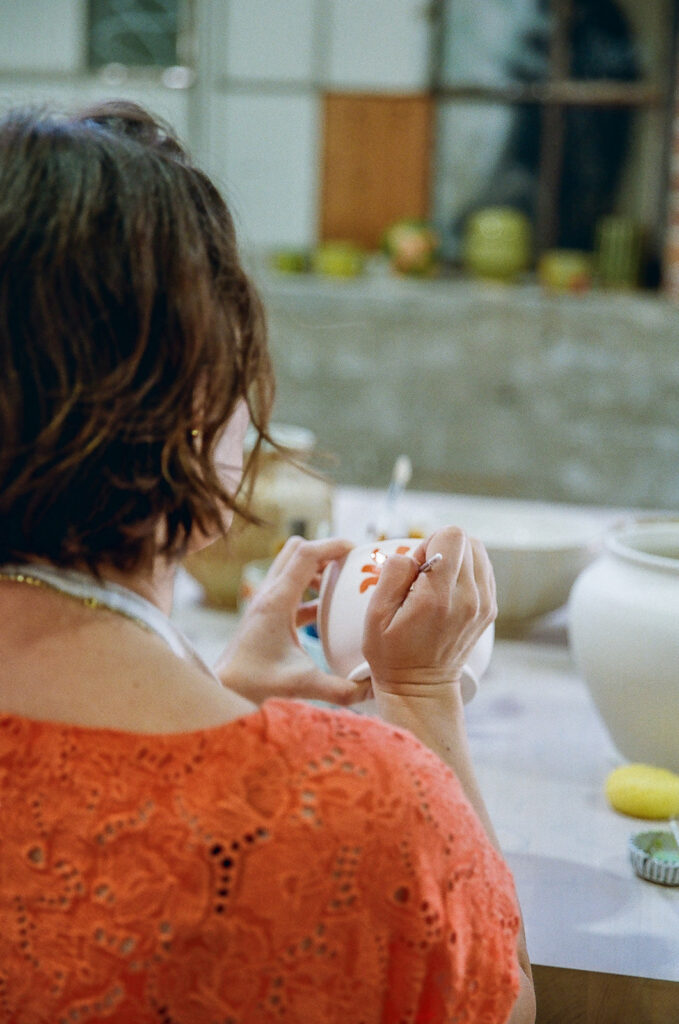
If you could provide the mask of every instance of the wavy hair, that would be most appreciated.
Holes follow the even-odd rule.
[[[240,262],[232,219],[216,187],[191,161],[170,128],[133,103],[102,104],[68,118],[35,111],[15,111],[0,121],[0,562],[40,557],[60,566],[85,565],[95,572],[106,562],[122,569],[137,568],[157,552],[180,557],[193,529],[210,530],[221,525],[225,507],[251,518],[243,499],[226,491],[213,460],[214,446],[240,399],[246,402],[259,438],[245,471],[251,475],[261,437],[266,437],[274,387],[261,302]],[[165,523],[159,543],[158,524]]]

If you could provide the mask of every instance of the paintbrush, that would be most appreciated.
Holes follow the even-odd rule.
[[[369,527],[369,535],[379,539],[384,539],[395,535],[399,531],[394,532],[395,513],[400,497],[410,481],[412,474],[412,464],[410,458],[403,453],[396,460],[393,467],[391,477],[382,508],[378,517],[376,526]]]

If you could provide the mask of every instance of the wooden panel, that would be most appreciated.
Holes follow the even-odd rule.
[[[679,1021],[679,983],[666,981],[533,965],[537,1007],[537,1024],[669,1024]]]
[[[350,239],[372,249],[378,247],[385,229],[400,218],[428,218],[429,214],[433,100],[426,94],[400,96],[390,95],[330,93],[324,96],[324,110],[320,232],[321,240]]]

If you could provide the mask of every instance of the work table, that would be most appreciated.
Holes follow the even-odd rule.
[[[481,786],[500,841],[516,881],[541,1008],[539,1021],[578,1022],[679,1021],[679,890],[643,881],[634,874],[626,848],[630,833],[663,825],[620,816],[607,805],[603,784],[610,770],[624,762],[613,746],[568,650],[566,608],[537,620],[521,638],[496,638],[491,664],[466,712],[471,746]],[[179,590],[174,617],[207,660],[214,658],[232,633],[238,616],[201,606],[195,583],[185,578]],[[346,491],[339,510],[351,508],[356,496]]]
[[[539,635],[529,640],[500,640],[496,644],[492,661],[475,700],[467,709],[468,730],[478,775],[504,850],[514,874],[524,912],[530,955],[537,964],[679,981],[679,888],[661,887],[640,879],[634,874],[626,848],[630,833],[663,825],[620,816],[609,807],[604,795],[604,780],[611,770],[624,762],[613,746],[585,687],[572,664],[567,645],[541,641]]]

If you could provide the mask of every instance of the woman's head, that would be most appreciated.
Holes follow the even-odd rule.
[[[133,104],[105,104],[70,118],[18,112],[0,121],[0,562],[40,556],[61,565],[138,567],[155,554],[160,525],[166,554],[178,554],[192,529],[212,531],[235,498],[224,487],[212,456],[225,424],[244,399],[256,428],[265,434],[273,392],[262,308],[240,264],[231,217],[213,184],[191,162],[170,131]]]

